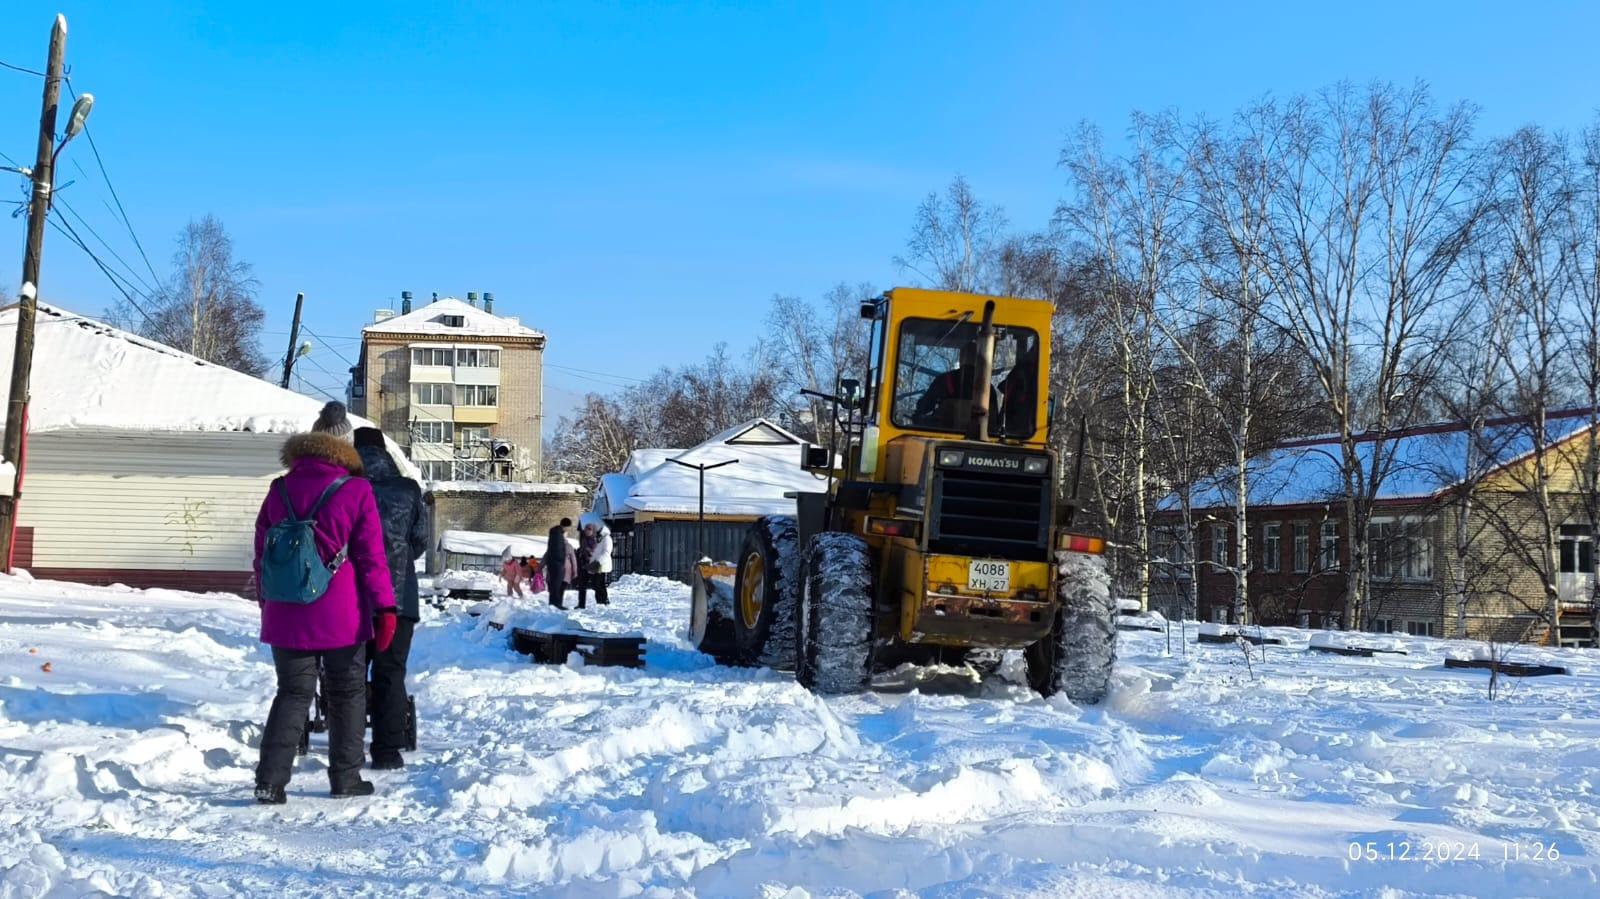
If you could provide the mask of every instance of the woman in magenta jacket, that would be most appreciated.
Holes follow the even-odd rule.
[[[386,559],[382,527],[370,484],[360,477],[362,467],[356,448],[336,433],[314,432],[290,437],[282,449],[282,460],[288,471],[282,480],[297,516],[305,517],[325,490],[340,477],[348,477],[315,515],[318,548],[325,561],[334,559],[346,547],[348,558],[335,573],[325,594],[310,604],[262,601],[261,641],[271,647],[279,685],[264,730],[256,779],[256,799],[262,803],[282,804],[320,672],[324,680],[330,756],[329,773],[331,792],[334,797],[371,795],[374,786],[361,778],[366,711],[366,643],[373,639],[381,652],[395,634],[395,599]],[[267,530],[287,516],[283,492],[275,480],[258,514],[255,533],[255,556],[258,579]]]

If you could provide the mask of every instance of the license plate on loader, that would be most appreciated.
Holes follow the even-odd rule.
[[[1009,562],[990,560],[970,560],[969,565],[967,589],[972,592],[997,593],[1009,592],[1011,587],[1011,566]]]

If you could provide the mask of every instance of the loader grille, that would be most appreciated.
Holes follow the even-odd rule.
[[[1042,561],[1048,558],[1051,483],[1049,478],[976,471],[935,469],[932,482],[929,547],[933,552],[999,557],[1028,561]]]

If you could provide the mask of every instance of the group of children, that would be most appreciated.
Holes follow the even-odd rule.
[[[572,547],[565,533],[572,523],[566,518],[550,530],[547,549],[543,557],[517,556],[509,545],[502,555],[502,574],[507,595],[521,597],[547,591],[550,604],[564,609],[566,588],[577,588],[579,608],[585,608],[588,593],[593,590],[597,604],[608,604],[607,578],[612,569],[612,539],[608,528],[596,517],[586,516],[579,534],[578,546]]]
[[[514,556],[509,547],[503,553],[502,577],[505,582],[508,595],[522,597],[526,596],[523,585],[527,583],[527,592],[535,594],[545,592],[547,587],[543,572],[543,564],[540,559],[530,556]]]

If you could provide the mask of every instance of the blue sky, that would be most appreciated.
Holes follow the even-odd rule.
[[[840,279],[888,286],[906,279],[892,266],[918,199],[961,172],[1020,227],[1042,226],[1064,189],[1055,163],[1065,134],[1082,119],[1119,134],[1133,108],[1223,115],[1257,96],[1311,90],[1340,79],[1427,80],[1440,98],[1481,104],[1480,133],[1500,133],[1527,122],[1575,130],[1600,106],[1600,56],[1591,51],[1600,16],[1595,4],[1383,3],[798,3],[792,4],[282,3],[7,3],[0,60],[40,69],[53,13],[67,13],[73,85],[98,96],[91,128],[126,211],[158,271],[165,274],[173,236],[190,216],[216,214],[255,269],[269,317],[267,350],[280,354],[295,290],[307,291],[309,328],[324,339],[304,372],[313,385],[336,393],[361,324],[400,293],[494,291],[498,307],[548,332],[550,406],[701,356],[717,340],[748,347],[773,292],[816,296]],[[116,293],[78,248],[49,233],[42,280],[45,298],[88,313],[109,305]],[[65,197],[122,256],[142,268],[84,146],[72,146],[57,177]],[[31,160],[39,80],[0,70],[0,153]],[[0,276],[15,293],[23,237],[22,220],[0,219]]]

